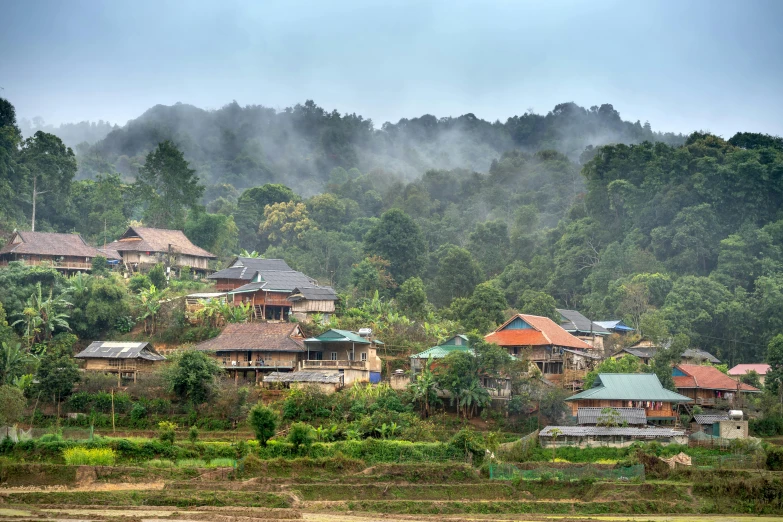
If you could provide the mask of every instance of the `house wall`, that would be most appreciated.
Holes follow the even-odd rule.
[[[765,375],[759,375],[759,381],[762,386],[764,385],[765,377]],[[740,376],[736,375],[729,375],[732,379],[736,381],[740,381]]]
[[[393,374],[390,379],[390,385],[392,389],[397,390],[406,390],[411,382],[410,377],[404,374]]]
[[[748,425],[748,421],[743,421],[728,420],[719,422],[719,435],[721,438],[732,439],[743,439],[748,438],[749,434]]]
[[[301,301],[290,302],[292,311],[296,313],[333,313],[335,310],[335,302],[330,300],[299,300]]]
[[[301,354],[296,352],[268,351],[245,351],[215,352],[207,352],[219,365],[227,369],[264,368],[294,369],[301,358]]]
[[[123,262],[127,265],[137,264],[140,265],[153,265],[162,261],[162,257],[166,257],[164,252],[152,252],[148,255],[146,252],[134,251],[119,251]],[[179,267],[184,266],[188,266],[195,269],[204,270],[208,269],[208,259],[203,257],[175,254],[172,258],[172,266]]]
[[[616,408],[621,407],[628,407],[628,401],[614,400],[574,400],[566,403],[571,410],[572,416],[576,417],[578,412],[578,408],[587,407],[599,407],[601,408],[612,407]],[[676,413],[672,407],[672,403],[664,402],[660,409],[648,408],[645,405],[645,412],[647,417],[675,417]]]
[[[124,371],[151,372],[166,361],[149,361],[145,359],[102,359],[96,358],[94,359],[80,359],[84,361],[84,368],[86,371],[107,372],[116,372],[120,370]]]

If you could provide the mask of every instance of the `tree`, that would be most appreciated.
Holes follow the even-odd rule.
[[[195,405],[199,405],[207,401],[214,393],[217,377],[222,374],[223,370],[214,359],[199,351],[189,350],[173,356],[171,361],[163,371],[170,390],[182,399],[190,402]]]
[[[431,411],[431,407],[439,401],[437,393],[437,382],[435,376],[431,370],[431,360],[428,360],[414,381],[410,383],[409,388],[413,395],[412,400],[420,405],[422,417],[426,418],[430,416]]]
[[[556,308],[556,303],[553,297],[545,293],[532,290],[525,290],[519,298],[519,311],[522,313],[547,317],[560,324],[560,315]]]
[[[51,399],[53,403],[57,403],[71,394],[75,385],[80,379],[80,374],[78,366],[73,358],[72,347],[77,340],[76,336],[69,334],[60,334],[48,348],[41,358],[35,377],[34,392],[47,399]]]
[[[640,373],[642,370],[642,363],[639,358],[629,354],[619,358],[609,358],[604,360],[595,368],[586,374],[584,381],[584,389],[591,388],[598,374],[603,373]]]
[[[269,244],[278,245],[287,245],[297,240],[301,240],[307,231],[317,229],[316,225],[309,217],[306,204],[290,201],[286,203],[277,203],[264,207],[264,219],[259,227],[258,233],[267,240]]]
[[[376,256],[370,256],[361,261],[360,263],[354,266],[351,272],[351,281],[356,290],[361,291],[365,297],[373,293],[379,292],[396,287],[396,283],[390,274],[388,270],[390,263],[384,259]]]
[[[21,164],[29,174],[29,187],[32,204],[31,230],[35,231],[37,205],[40,196],[47,194],[47,212],[43,213],[44,217],[53,217],[65,207],[65,203],[70,192],[71,183],[78,169],[74,152],[70,147],[66,147],[60,139],[55,135],[37,131],[33,136],[25,140],[20,155]]]
[[[7,385],[12,384],[14,380],[27,373],[28,366],[32,363],[34,359],[22,350],[20,343],[2,342],[0,346],[0,385]]]
[[[72,305],[61,296],[54,296],[51,288],[48,297],[44,298],[40,281],[38,282],[33,293],[27,301],[22,313],[23,318],[14,322],[12,326],[19,324],[25,324],[25,334],[29,348],[38,343],[51,340],[56,330],[70,331],[68,320],[69,316],[64,310]]]
[[[765,386],[773,393],[777,395],[780,402],[783,403],[783,334],[778,334],[769,342],[767,352],[766,360],[770,367],[765,378]]]
[[[185,235],[196,245],[220,257],[228,255],[236,250],[238,243],[238,230],[233,217],[220,214],[210,214],[205,212],[197,211],[189,214],[184,229]]]
[[[139,312],[138,319],[144,321],[145,332],[154,335],[156,327],[157,316],[160,310],[162,304],[161,302],[167,291],[166,289],[161,291],[153,284],[145,289],[143,287],[135,297],[139,307]]]
[[[456,246],[448,245],[438,250],[435,255],[439,258],[437,272],[433,284],[432,292],[434,302],[440,306],[447,306],[455,299],[468,297],[472,294],[476,287],[482,280],[481,269],[468,250]]]
[[[404,282],[401,286],[396,297],[397,302],[401,310],[407,315],[413,318],[420,319],[425,316],[429,305],[423,281],[418,277],[412,277]]]
[[[238,229],[240,245],[246,248],[259,248],[258,228],[264,219],[264,211],[266,206],[278,203],[285,203],[299,200],[296,195],[289,187],[279,184],[265,184],[265,185],[248,189],[241,194],[237,202],[237,210],[234,216]]]
[[[150,270],[147,275],[151,284],[155,286],[156,288],[161,290],[165,289],[168,283],[164,263],[156,263]]]
[[[370,230],[365,238],[365,252],[369,255],[376,255],[390,262],[390,272],[395,281],[404,281],[412,277],[420,275],[425,263],[426,245],[422,231],[418,224],[400,209],[391,209],[383,214],[379,223]]]
[[[760,376],[755,370],[751,370],[740,376],[740,381],[745,384],[747,384],[756,388],[761,389],[762,385],[760,378]]]
[[[258,441],[261,446],[266,446],[267,441],[275,434],[278,420],[275,412],[261,403],[257,403],[250,411],[248,417],[248,422],[253,430]]]
[[[508,226],[505,221],[498,220],[475,224],[475,228],[469,235],[468,249],[478,261],[486,277],[492,277],[502,272],[508,261],[510,250],[510,240],[508,230]]]
[[[302,448],[307,449],[309,448],[313,441],[313,430],[311,426],[303,422],[296,422],[289,427],[288,440],[293,446],[294,452],[298,454],[302,451]]]
[[[157,148],[147,155],[144,166],[140,170],[136,182],[137,189],[146,206],[144,221],[148,226],[173,229],[183,229],[185,222],[185,209],[196,209],[204,191],[204,187],[200,184],[195,170],[190,168],[183,154],[175,144],[167,140],[158,144]]]
[[[676,391],[672,375],[672,366],[678,363],[681,359],[682,355],[689,345],[689,338],[684,334],[677,334],[671,341],[669,347],[660,347],[650,361],[649,368],[657,376],[663,387],[672,391]]]
[[[478,285],[472,295],[467,299],[459,312],[459,320],[464,327],[469,330],[476,330],[481,333],[485,333],[491,330],[497,325],[503,322],[503,313],[507,307],[507,303],[503,294],[492,282],[486,282]]]
[[[18,387],[6,384],[0,386],[0,425],[5,426],[9,426],[14,425],[20,421],[24,412],[26,404],[26,400],[22,391]]]

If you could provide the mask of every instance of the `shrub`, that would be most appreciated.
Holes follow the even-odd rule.
[[[769,470],[776,471],[783,471],[783,447],[772,446],[767,450],[766,465]]]
[[[113,465],[116,459],[116,455],[115,451],[109,448],[97,448],[89,449],[81,447],[68,448],[63,450],[63,454],[66,464],[71,465],[98,465],[109,466]]]
[[[146,419],[148,412],[147,408],[140,402],[136,402],[130,412],[130,417],[133,421],[137,422]]]
[[[169,443],[173,444],[175,440],[175,431],[178,426],[174,423],[167,421],[162,421],[158,423],[159,431],[159,437],[160,441]]]
[[[177,468],[202,468],[206,467],[205,461],[200,459],[184,459],[177,461]]]
[[[189,430],[188,435],[189,441],[194,444],[197,442],[199,435],[199,431],[197,427],[196,426],[192,426]]]
[[[287,439],[293,446],[294,451],[298,453],[304,448],[305,450],[309,448],[313,441],[312,427],[307,424],[300,422],[298,422],[291,425]]]
[[[234,459],[226,458],[218,458],[216,459],[212,459],[207,466],[211,468],[224,467],[234,467],[236,462]]]
[[[154,459],[147,461],[146,465],[150,467],[161,468],[171,468],[175,466],[174,462],[170,460],[164,459]]]
[[[144,289],[148,289],[152,283],[149,278],[145,275],[141,274],[136,274],[130,278],[128,286],[130,290],[134,293],[139,293],[140,290]]]
[[[274,411],[258,402],[250,411],[248,418],[248,422],[252,428],[258,441],[261,446],[265,446],[268,440],[275,434],[277,425],[277,416]]]

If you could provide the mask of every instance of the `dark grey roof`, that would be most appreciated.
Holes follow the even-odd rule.
[[[252,280],[255,276],[258,270],[253,270],[243,266],[237,267],[230,267],[211,274],[206,278],[211,279],[229,279]]]
[[[596,335],[608,335],[611,333],[601,326],[594,322],[592,322],[578,311],[565,309],[557,309],[563,318],[560,322],[561,327],[570,333],[575,332],[592,333]]]
[[[622,352],[625,352],[640,358],[650,358],[654,356],[659,348],[653,347],[632,347],[630,348],[626,348],[616,353],[615,356]]]
[[[696,414],[693,416],[695,422],[700,425],[709,425],[713,424],[717,422],[729,420],[728,414]]]
[[[89,345],[86,349],[75,356],[77,358],[103,358],[132,359],[139,358],[154,361],[161,361],[167,358],[157,353],[149,343],[143,342],[113,342],[95,341]]]
[[[264,282],[253,282],[255,283],[250,283],[243,285],[228,292],[229,294],[238,293],[249,292],[253,292],[261,289],[267,284]]]
[[[299,287],[317,286],[317,282],[300,272],[291,270],[285,271],[268,271],[259,271],[260,278],[267,283],[264,288],[267,290],[284,290],[289,292]]]
[[[646,414],[644,408],[617,407],[612,409],[617,411],[619,415],[616,417],[616,421],[621,424],[624,422],[631,425],[645,425],[647,422]],[[582,425],[597,424],[604,418],[610,418],[613,416],[601,413],[604,408],[596,407],[581,407],[577,409],[578,424]]]
[[[714,364],[720,364],[721,361],[713,355],[703,350],[697,349],[686,349],[682,356],[683,359],[706,360]]]
[[[259,258],[237,257],[230,266],[234,267],[241,266],[257,271],[273,270],[278,271],[292,271],[292,269],[283,259],[265,259]]]
[[[303,287],[295,288],[292,293],[293,295],[289,296],[289,300],[295,301],[303,299],[310,300],[317,300],[332,301],[337,300],[337,295],[333,288],[326,286],[323,287],[317,286],[311,287]]]
[[[314,383],[339,384],[343,382],[343,376],[338,373],[332,373],[312,371],[298,371],[294,372],[273,372],[263,377],[263,382],[293,382]]]
[[[547,426],[540,431],[539,437],[552,437],[552,430],[557,429],[560,431],[558,437],[567,436],[579,437],[586,436],[626,436],[649,439],[679,436],[685,436],[685,431],[666,428],[643,428],[621,427],[604,427],[582,426]]]

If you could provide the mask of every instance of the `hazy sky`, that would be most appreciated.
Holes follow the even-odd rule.
[[[311,98],[324,108],[361,114],[377,123],[425,114],[457,116],[469,112],[487,120],[504,119],[532,108],[544,114],[560,102],[572,101],[587,107],[611,102],[625,120],[649,120],[655,130],[686,132],[704,128],[727,138],[737,131],[755,131],[783,135],[782,56],[783,46],[783,1],[627,1],[602,0],[521,2],[340,1],[130,1],[4,1],[0,27],[0,95],[12,101],[20,117],[42,116],[48,123],[103,119],[122,124],[156,104],[188,103],[214,109],[232,101],[282,108]]]

